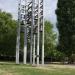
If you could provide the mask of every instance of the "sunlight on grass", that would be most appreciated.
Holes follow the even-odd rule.
[[[75,75],[75,68],[68,68],[66,67],[62,68],[58,67],[61,65],[59,65],[56,67],[52,66],[40,67],[33,67],[30,65],[21,65],[23,64],[18,65],[14,64],[9,64],[11,63],[7,64],[3,63],[3,65],[1,62],[0,67],[0,75]]]

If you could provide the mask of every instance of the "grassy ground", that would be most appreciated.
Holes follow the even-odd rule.
[[[49,64],[51,65],[46,65],[43,67],[33,67],[29,65],[25,65],[19,64],[21,65],[17,65],[10,63],[0,63],[0,75],[75,75],[75,66],[65,65],[55,65]]]

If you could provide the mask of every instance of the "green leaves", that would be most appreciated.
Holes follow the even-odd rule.
[[[74,44],[75,41],[73,36],[75,35],[75,0],[58,0],[57,8],[56,12],[57,18],[57,26],[59,33],[59,47],[58,45],[59,48],[58,49],[66,54],[67,56],[72,55],[72,52],[75,52],[75,42]]]
[[[45,56],[51,56],[51,53],[54,49],[55,51],[56,44],[56,40],[55,42],[56,38],[56,35],[53,31],[53,26],[49,21],[45,21]]]
[[[0,12],[0,54],[7,55],[14,55],[15,53],[16,37],[16,29],[17,23],[14,19],[13,21],[11,14],[4,12]]]

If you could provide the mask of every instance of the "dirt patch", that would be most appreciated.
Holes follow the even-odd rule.
[[[75,69],[75,65],[61,65],[51,64],[49,65],[45,65],[45,67],[57,68],[68,68]]]

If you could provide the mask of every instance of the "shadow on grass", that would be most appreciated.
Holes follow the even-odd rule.
[[[31,66],[33,65],[27,64],[22,64],[24,63],[17,64],[14,62],[10,62],[6,61],[8,62],[2,62],[1,60],[0,65],[9,65],[14,66],[12,65],[17,66],[29,66],[27,67]]]

